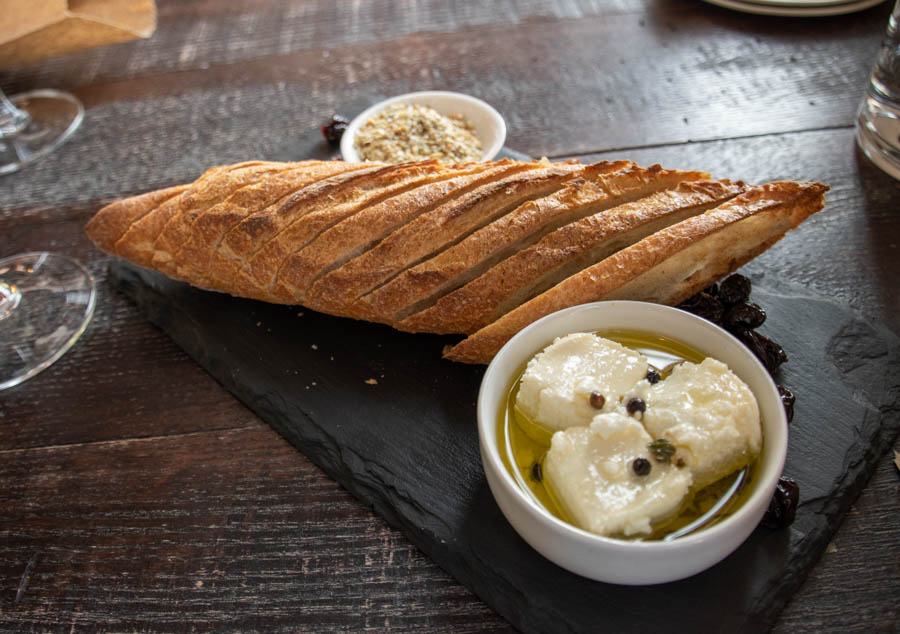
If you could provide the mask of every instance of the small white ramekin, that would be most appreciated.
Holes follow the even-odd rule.
[[[787,450],[788,431],[786,416],[776,386],[763,366],[743,344],[722,329],[707,321],[680,310],[656,304],[628,301],[607,301],[573,307],[547,316],[524,329],[508,342],[494,358],[484,376],[478,398],[477,413],[482,462],[490,488],[501,510],[515,530],[536,550],[548,559],[571,572],[599,581],[630,585],[654,584],[682,579],[709,568],[733,552],[754,530],[767,509],[783,468]],[[530,358],[560,336],[576,332],[595,332],[616,329],[654,333],[677,340],[727,364],[752,390],[760,407],[763,429],[762,461],[750,497],[729,517],[712,526],[670,541],[628,541],[598,536],[559,520],[523,491],[507,470],[502,460],[498,442],[499,416],[514,376]]]
[[[363,124],[387,107],[397,103],[410,104],[419,104],[430,107],[443,115],[460,115],[470,122],[474,127],[476,135],[481,142],[484,151],[480,160],[485,161],[494,159],[502,148],[506,135],[506,125],[504,119],[492,106],[481,100],[471,96],[459,93],[446,91],[425,91],[400,95],[380,102],[365,110],[350,122],[341,139],[340,147],[343,160],[350,162],[357,162],[361,160],[357,153],[354,145],[356,133]]]

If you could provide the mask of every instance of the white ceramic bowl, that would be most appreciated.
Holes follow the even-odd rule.
[[[401,95],[379,102],[361,113],[350,122],[342,137],[340,146],[342,157],[349,162],[357,162],[361,160],[356,151],[354,144],[356,133],[363,124],[387,107],[397,103],[408,104],[421,104],[432,108],[443,115],[461,115],[474,126],[476,135],[482,144],[484,151],[480,160],[487,161],[496,157],[503,145],[506,135],[506,127],[504,119],[495,109],[482,100],[460,93],[444,91],[425,91]]]
[[[627,585],[652,584],[678,580],[707,569],[734,551],[754,530],[768,507],[784,465],[787,448],[787,420],[776,386],[763,366],[738,340],[712,323],[680,310],[655,304],[627,301],[608,301],[573,307],[547,316],[521,331],[503,347],[490,364],[483,379],[478,399],[477,412],[482,461],[490,488],[503,513],[514,528],[534,549],[561,567],[594,580]],[[750,496],[733,515],[712,526],[670,541],[635,542],[604,537],[587,532],[554,517],[530,495],[526,495],[504,466],[498,445],[499,414],[514,376],[530,358],[558,337],[569,333],[611,330],[622,329],[655,333],[680,341],[724,362],[751,388],[759,403],[763,427],[762,465]]]

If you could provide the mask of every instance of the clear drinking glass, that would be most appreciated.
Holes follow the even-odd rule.
[[[860,147],[869,159],[887,173],[900,180],[900,0],[897,0],[890,18],[887,29],[872,71],[864,99],[860,107],[857,120],[857,140]]]
[[[84,331],[93,313],[96,295],[93,278],[82,264],[66,256],[44,252],[33,252],[0,259],[0,390],[14,386],[45,369],[65,353]],[[80,103],[72,95],[50,90],[33,91],[7,99],[0,89],[0,174],[8,174],[58,148],[80,125],[84,112]]]

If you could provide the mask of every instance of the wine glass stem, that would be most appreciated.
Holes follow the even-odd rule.
[[[0,88],[0,139],[15,135],[25,129],[29,122],[30,118],[26,112],[16,107],[5,95]]]

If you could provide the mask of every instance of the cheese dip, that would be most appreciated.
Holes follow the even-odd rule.
[[[671,342],[650,335],[609,333],[607,338],[587,332],[561,337],[530,360],[510,394],[504,446],[509,447],[520,478],[549,510],[572,524],[596,534],[630,538],[662,538],[708,513],[730,508],[722,496],[740,498],[740,489],[761,451],[762,439],[759,411],[753,392],[723,363]]]

